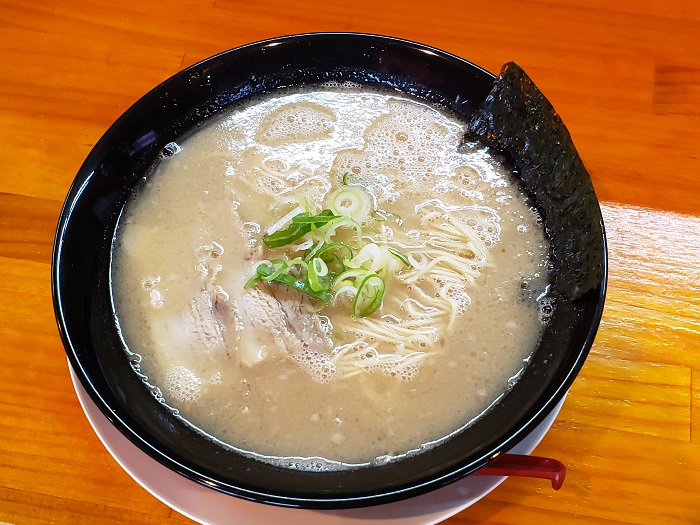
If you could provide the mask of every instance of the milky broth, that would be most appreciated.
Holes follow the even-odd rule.
[[[231,111],[172,147],[144,183],[122,217],[113,249],[113,295],[119,327],[129,351],[141,356],[138,371],[187,422],[214,439],[263,460],[298,468],[323,469],[372,464],[420,451],[464,428],[502,396],[521,372],[541,336],[550,305],[546,298],[549,247],[538,217],[506,170],[485,147],[461,142],[466,125],[453,116],[419,102],[386,93],[334,88],[269,97]],[[280,341],[290,330],[243,307],[253,294],[279,293],[281,284],[243,290],[261,260],[300,255],[284,248],[272,250],[263,246],[260,239],[269,227],[294,210],[300,195],[319,212],[330,194],[344,183],[363,188],[372,198],[373,213],[363,226],[364,241],[393,247],[410,258],[413,267],[402,266],[388,279],[382,308],[364,319],[351,317],[347,299],[312,313],[324,331],[298,352]],[[470,275],[455,277],[454,266],[465,265]],[[446,255],[430,251],[442,242]],[[418,279],[416,271],[430,266]]]

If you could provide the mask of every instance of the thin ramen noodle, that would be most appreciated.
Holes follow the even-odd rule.
[[[551,309],[547,296],[548,244],[538,217],[508,171],[485,147],[462,143],[465,124],[452,115],[415,100],[383,92],[329,87],[261,99],[233,110],[170,147],[124,212],[114,243],[112,281],[118,324],[129,353],[139,356],[137,370],[160,397],[190,425],[224,445],[266,461],[295,468],[326,469],[375,464],[417,453],[460,431],[502,397],[521,372],[544,331],[542,304]]]

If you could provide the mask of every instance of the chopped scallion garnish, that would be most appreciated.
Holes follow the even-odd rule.
[[[407,267],[412,267],[409,257],[397,249],[367,241],[360,223],[367,221],[373,212],[384,219],[393,214],[373,209],[372,197],[364,188],[348,184],[349,172],[342,175],[342,185],[329,197],[328,208],[317,214],[306,211],[295,214],[289,213],[275,223],[262,240],[267,248],[279,248],[301,241],[288,249],[305,250],[303,257],[265,261],[258,265],[253,276],[245,283],[244,288],[248,289],[262,282],[279,283],[293,288],[317,300],[326,303],[335,295],[352,297],[352,316],[365,317],[377,311],[381,306],[387,281],[393,273],[400,271],[400,266],[393,258],[397,259]],[[337,234],[341,228],[354,230],[354,234]]]
[[[268,268],[272,268],[272,273],[267,273],[267,269],[262,275],[259,271],[258,274],[262,280],[267,281],[273,281],[277,277],[287,270],[289,266],[284,260],[277,259],[270,261],[270,265],[264,265]]]
[[[263,235],[263,243],[270,248],[275,248],[285,246],[299,239],[311,230],[311,224],[297,224],[293,223],[285,229],[276,232],[272,234]]]
[[[285,246],[299,239],[314,229],[324,225],[341,217],[335,216],[331,210],[324,210],[319,214],[315,215],[308,212],[304,212],[296,215],[291,219],[291,224],[286,228],[263,236],[263,243],[270,248],[275,248]]]
[[[378,309],[381,305],[385,289],[385,283],[377,274],[370,273],[363,279],[357,288],[357,292],[354,298],[352,308],[353,317],[366,317]]]
[[[343,185],[331,194],[329,198],[329,207],[336,215],[350,217],[359,223],[365,222],[369,217],[372,210],[372,197],[362,186]]]
[[[284,284],[289,286],[313,298],[326,302],[330,300],[332,296],[329,292],[324,290],[318,291],[312,289],[309,283],[300,278],[295,277],[286,273],[279,273],[273,278],[270,277],[277,271],[267,264],[260,264],[257,268],[256,272],[261,279]]]
[[[313,227],[318,227],[327,223],[334,219],[338,218],[339,216],[333,214],[333,212],[329,210],[323,210],[320,214],[314,215],[307,213],[299,214],[292,218],[292,224],[309,224]]]
[[[308,281],[311,288],[317,292],[326,291],[330,288],[331,278],[328,267],[324,261],[320,258],[316,257],[310,263],[307,268]]]
[[[333,273],[339,273],[345,270],[345,261],[353,258],[353,251],[347,244],[339,242],[334,243],[325,244],[325,245],[314,253],[314,256],[322,259],[329,267]]]
[[[406,255],[399,251],[391,247],[388,247],[388,251],[402,262],[405,266],[409,267],[413,266]]]

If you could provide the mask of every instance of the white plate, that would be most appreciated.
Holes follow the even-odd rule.
[[[74,386],[83,409],[90,423],[103,444],[124,470],[137,482],[155,497],[178,512],[201,524],[212,525],[234,522],[238,525],[266,523],[284,523],[288,525],[350,525],[354,523],[385,525],[428,525],[438,523],[454,515],[480,500],[504,481],[505,477],[471,476],[426,494],[394,503],[358,509],[325,511],[284,508],[247,501],[221,493],[192,481],[170,470],[153,459],[133,444],[114,427],[96,406],[84,389],[69,364]],[[546,419],[510,452],[520,454],[530,454],[540,442],[553,423],[563,403],[563,398]]]

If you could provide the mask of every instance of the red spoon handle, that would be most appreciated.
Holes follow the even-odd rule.
[[[566,468],[560,461],[553,459],[526,455],[504,454],[487,465],[476,471],[471,475],[494,476],[514,476],[531,477],[551,480],[552,486],[554,490],[560,489],[563,484],[566,473]]]

